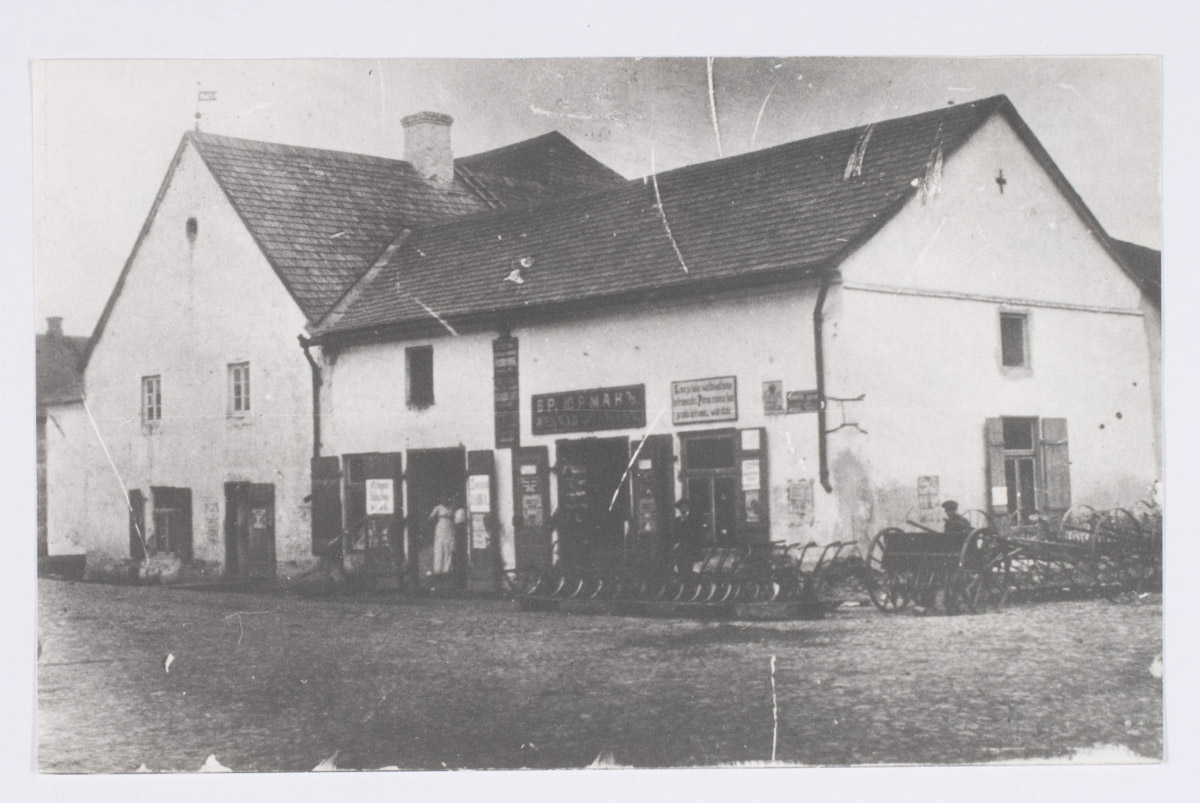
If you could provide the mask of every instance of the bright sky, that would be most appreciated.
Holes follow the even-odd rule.
[[[36,319],[61,314],[68,334],[89,334],[136,238],[182,133],[194,123],[198,89],[215,90],[217,101],[199,104],[204,131],[256,139],[397,157],[404,151],[400,117],[424,109],[452,114],[454,153],[468,155],[556,129],[630,179],[650,172],[651,151],[658,170],[735,154],[829,131],[1002,93],[1007,94],[1075,187],[1113,236],[1161,248],[1161,71],[1157,58],[1077,59],[716,58],[712,64],[717,126],[712,121],[706,59],[161,61],[48,61],[34,64]]]

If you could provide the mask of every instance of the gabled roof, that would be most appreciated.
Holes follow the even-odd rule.
[[[186,132],[181,141],[137,241],[100,318],[82,361],[86,364],[122,288],[127,273],[188,143],[194,146],[267,259],[309,321],[316,322],[363,275],[401,230],[496,209],[521,207],[624,184],[624,180],[555,132],[510,146],[458,159],[455,182],[443,186],[425,181],[407,161],[365,155],[255,141],[199,132]]]
[[[466,218],[416,230],[384,269],[368,280],[344,314],[317,327],[320,335],[430,323],[428,307],[448,322],[527,308],[686,293],[735,280],[742,282],[771,274],[801,277],[835,265],[882,226],[915,192],[937,150],[948,157],[995,111],[1016,115],[1006,98],[999,96],[666,172],[617,189],[562,203]],[[847,168],[853,154],[860,154],[861,174]],[[522,283],[504,280],[518,266]]]
[[[187,135],[309,320],[317,320],[371,264],[400,230],[511,205],[522,205],[611,185],[621,179],[556,133],[455,161],[471,173],[444,186],[425,181],[408,162],[365,155],[282,145],[193,132]]]
[[[38,405],[77,401],[82,398],[83,384],[79,363],[89,338],[56,334],[36,334],[36,396]]]
[[[1126,266],[1134,276],[1147,299],[1157,307],[1161,308],[1161,252],[1147,247],[1124,241],[1112,239],[1112,243],[1124,258]]]

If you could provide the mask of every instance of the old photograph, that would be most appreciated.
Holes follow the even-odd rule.
[[[42,60],[32,63],[37,416],[36,771],[49,774],[1147,763],[1163,762],[1162,59],[1151,55],[1041,58],[720,57],[262,60]]]

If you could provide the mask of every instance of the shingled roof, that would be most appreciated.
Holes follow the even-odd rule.
[[[527,205],[625,181],[556,133],[456,161],[470,172],[444,187],[425,181],[407,161],[311,148],[306,148],[193,132],[187,135],[309,320],[317,320],[372,263],[399,231],[490,209]]]
[[[775,274],[803,276],[836,264],[883,225],[918,189],[936,155],[949,156],[991,115],[1000,110],[1020,122],[1007,98],[999,96],[657,174],[618,189],[563,203],[461,219],[414,231],[386,264],[352,293],[354,301],[318,326],[320,335],[403,328],[431,321],[430,309],[447,322],[535,307],[575,304],[607,298],[648,298]],[[505,280],[519,266],[521,283]]]

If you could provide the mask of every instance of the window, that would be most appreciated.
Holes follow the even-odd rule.
[[[142,377],[142,416],[144,422],[152,422],[160,420],[162,415],[161,392],[161,377],[157,375]]]
[[[1018,514],[1021,523],[1026,522],[1031,514],[1037,511],[1035,471],[1037,467],[1035,448],[1035,433],[1038,419],[1028,418],[1002,418],[1003,433],[1005,485],[1007,494],[1006,508],[1009,514]]]
[[[1002,313],[1000,317],[1002,362],[1003,367],[1028,367],[1027,316],[1023,314]]]
[[[244,414],[250,412],[250,375],[249,362],[228,364],[229,390],[229,410],[231,414]]]
[[[433,381],[433,350],[431,345],[406,348],[407,382],[407,403],[410,408],[424,408],[430,406],[434,403]]]
[[[1005,417],[988,419],[986,423],[990,501],[993,514],[1000,516],[1009,515],[1015,523],[1028,523],[1034,513],[1060,515],[1070,507],[1070,463],[1067,438],[1067,420],[1058,418]]]

